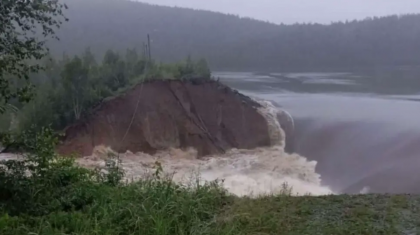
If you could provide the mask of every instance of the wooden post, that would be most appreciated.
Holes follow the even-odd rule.
[[[152,58],[151,57],[151,50],[150,39],[150,35],[149,34],[147,35],[148,39],[148,52],[149,60],[150,62]]]

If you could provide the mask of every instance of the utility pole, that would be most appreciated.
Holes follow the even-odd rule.
[[[150,62],[152,58],[151,57],[151,49],[150,40],[150,36],[148,33],[147,37],[148,41],[148,54],[149,60]]]
[[[143,49],[142,47],[143,55],[143,59],[146,59],[147,57],[147,46],[143,41]]]

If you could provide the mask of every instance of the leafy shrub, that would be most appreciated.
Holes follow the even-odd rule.
[[[20,141],[27,153],[23,159],[9,160],[0,162],[3,166],[0,170],[0,234],[134,234],[202,234],[216,224],[215,217],[220,211],[223,206],[231,200],[218,182],[213,182],[192,187],[177,185],[169,179],[160,176],[162,168],[158,167],[153,178],[141,180],[135,183],[127,184],[121,181],[124,173],[119,166],[118,157],[110,154],[106,171],[93,170],[85,169],[76,165],[74,158],[58,156],[54,151],[57,139],[52,128],[41,128],[41,131],[26,131],[22,135],[14,137],[14,141]]]
[[[92,180],[93,172],[75,165],[74,159],[61,157],[55,154],[54,150],[57,139],[53,131],[49,128],[42,128],[40,132],[28,131],[23,132],[18,138],[25,151],[27,151],[22,159],[12,160],[4,160],[0,162],[3,166],[0,170],[0,207],[10,215],[18,215],[22,214],[35,215],[44,215],[59,210],[63,210],[80,209],[91,202],[96,195],[92,190],[95,186]]]

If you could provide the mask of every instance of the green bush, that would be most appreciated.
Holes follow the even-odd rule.
[[[54,149],[57,139],[54,135],[52,130],[48,128],[42,128],[40,132],[26,131],[16,140],[21,146],[26,146],[23,150],[27,152],[23,159],[13,160],[5,160],[0,162],[3,166],[0,170],[0,208],[10,215],[19,215],[24,214],[36,216],[45,215],[54,211],[61,210],[67,211],[74,209],[80,209],[92,201],[95,196],[96,196],[92,190],[95,186],[92,182],[93,173],[86,169],[78,167],[74,164],[74,159],[61,157],[55,154]]]
[[[29,153],[22,159],[2,161],[3,166],[0,171],[0,234],[142,234],[202,234],[216,224],[216,216],[224,205],[231,199],[217,181],[203,185],[185,186],[177,185],[170,180],[160,177],[162,168],[158,168],[154,177],[129,184],[122,181],[123,173],[120,168],[116,156],[109,156],[106,172],[82,168],[76,165],[74,159],[70,157],[63,157],[55,154],[54,150],[57,139],[51,128],[42,128],[41,131],[27,131],[14,139],[22,145],[26,146],[25,151]]]

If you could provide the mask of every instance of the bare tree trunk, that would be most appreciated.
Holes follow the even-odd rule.
[[[73,101],[73,109],[76,120],[79,120],[81,115],[81,108],[79,103],[79,99],[78,98],[74,98]]]

